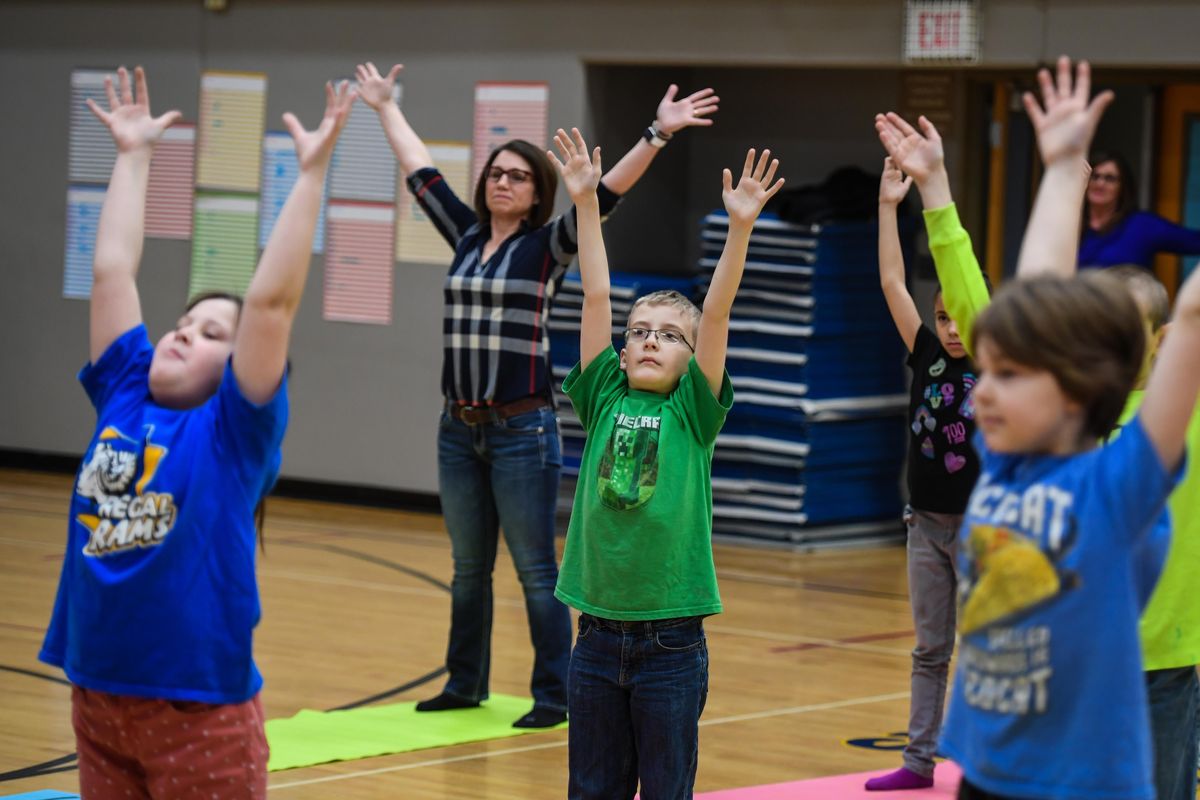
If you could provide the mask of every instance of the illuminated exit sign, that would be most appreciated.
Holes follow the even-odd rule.
[[[904,60],[911,63],[974,62],[979,60],[980,40],[979,9],[977,0],[908,0],[906,5],[904,47]]]

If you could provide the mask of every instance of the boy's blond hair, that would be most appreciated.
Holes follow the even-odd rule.
[[[636,300],[631,308],[627,321],[628,326],[638,308],[643,305],[664,305],[672,307],[683,312],[690,322],[692,327],[691,334],[694,341],[698,332],[698,326],[702,313],[700,308],[688,298],[676,290],[660,290],[642,296]]]
[[[1121,281],[1130,291],[1149,324],[1151,333],[1155,333],[1167,323],[1170,313],[1170,302],[1166,288],[1153,272],[1135,264],[1123,264],[1104,270],[1105,274]]]

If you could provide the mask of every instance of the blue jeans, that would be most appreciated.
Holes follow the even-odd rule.
[[[708,686],[708,654],[702,622],[698,617],[642,622],[614,622],[582,614],[579,621],[579,632],[570,661],[569,790],[569,800],[631,800],[640,785],[642,800],[690,800],[698,764],[698,722],[705,705]]]
[[[1145,671],[1151,722],[1151,729],[1154,752],[1154,775],[1158,800],[1195,800],[1197,781],[1197,705],[1200,689],[1195,666],[1179,668]]]
[[[554,595],[558,574],[555,546],[555,511],[562,461],[556,414],[549,406],[493,423],[468,425],[442,413],[438,443],[439,489],[444,518],[451,539],[454,570],[452,585],[452,617],[446,661],[449,677],[444,691],[459,698],[479,702],[488,697],[493,601],[492,578],[501,529],[523,589],[530,633],[535,653],[531,689],[535,707],[566,711],[566,681],[571,645],[571,624],[568,610]]]

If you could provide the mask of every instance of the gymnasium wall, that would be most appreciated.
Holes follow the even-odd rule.
[[[330,76],[347,75],[358,60],[404,61],[404,109],[421,135],[433,139],[470,139],[474,83],[480,80],[548,80],[552,126],[584,122],[613,164],[647,124],[667,82],[716,86],[724,99],[716,128],[687,132],[672,144],[607,227],[614,267],[624,269],[685,268],[694,262],[696,221],[719,202],[719,168],[736,165],[746,146],[768,144],[784,156],[792,185],[815,181],[845,162],[876,170],[881,155],[870,130],[871,113],[898,102],[902,5],[899,0],[604,1],[494,0],[273,2],[232,0],[224,14],[205,12],[199,2],[7,2],[0,6],[0,71],[6,86],[5,118],[0,126],[0,365],[0,449],[78,454],[92,429],[93,415],[74,375],[87,356],[87,304],[62,298],[69,78],[71,68],[141,63],[148,69],[155,109],[178,108],[194,120],[202,69],[262,71],[268,73],[267,126],[277,129],[281,112],[292,109],[311,126],[322,111],[321,83]],[[316,257],[293,337],[292,422],[285,448],[285,476],[423,492],[436,491],[435,422],[439,405],[441,267],[398,264],[391,326],[332,324],[321,319],[322,262]],[[1200,28],[1200,6],[1187,0],[1128,3],[1118,0],[984,1],[984,66],[1029,67],[1062,51],[1114,66],[1197,66],[1200,62],[1190,33]],[[173,323],[185,299],[190,242],[148,240],[139,284],[146,322],[155,337]],[[950,164],[955,168],[957,140],[949,142]]]

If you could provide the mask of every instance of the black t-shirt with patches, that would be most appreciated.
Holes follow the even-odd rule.
[[[979,475],[979,462],[972,444],[974,432],[974,405],[971,393],[975,383],[974,366],[968,357],[954,358],[949,355],[931,329],[922,324],[916,335],[913,351],[906,362],[913,372],[908,419],[909,430],[908,483],[911,506],[919,510],[950,514],[963,514],[972,489]]]

